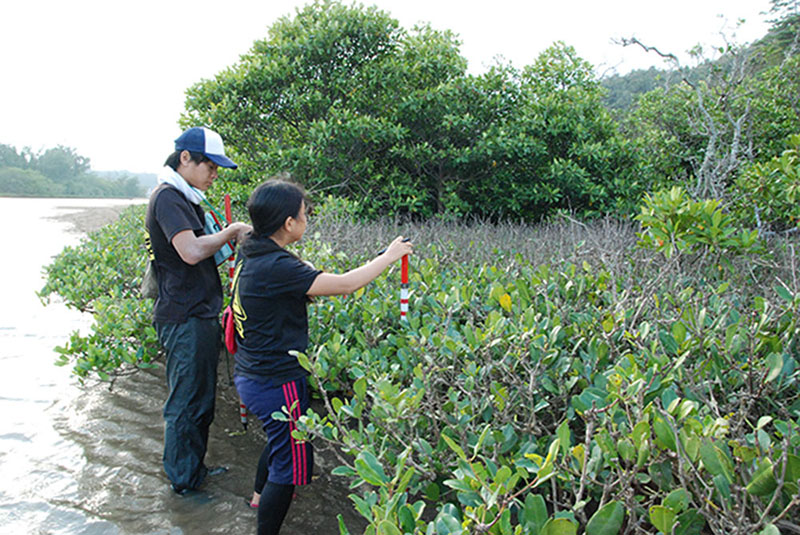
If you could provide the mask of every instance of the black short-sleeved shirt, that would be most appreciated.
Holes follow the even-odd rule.
[[[309,374],[288,351],[306,352],[308,343],[307,291],[320,272],[285,250],[278,249],[262,255],[245,257],[240,253],[235,274],[235,288],[233,306],[238,349],[235,358],[235,370],[236,374],[276,387]]]
[[[154,307],[154,320],[158,323],[184,323],[189,317],[206,318],[218,318],[222,303],[222,292],[220,278],[212,256],[194,265],[190,265],[183,261],[172,244],[173,237],[181,231],[192,230],[196,236],[204,235],[204,213],[202,208],[189,202],[179,190],[167,185],[161,185],[151,195],[146,216],[146,227],[148,232],[158,278],[158,295]]]

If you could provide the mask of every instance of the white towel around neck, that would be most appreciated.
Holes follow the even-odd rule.
[[[205,200],[204,194],[199,190],[190,185],[183,177],[169,166],[165,166],[157,178],[158,184],[166,183],[174,187],[180,191],[189,202],[198,205]]]

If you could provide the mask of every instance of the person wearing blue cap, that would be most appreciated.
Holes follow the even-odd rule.
[[[154,305],[154,324],[167,356],[166,371],[169,392],[163,411],[165,421],[164,468],[174,491],[181,494],[198,488],[209,473],[204,461],[207,448],[209,428],[214,416],[218,356],[221,346],[219,315],[222,304],[222,287],[214,256],[227,242],[239,242],[253,227],[241,222],[232,223],[220,232],[210,234],[205,232],[205,215],[201,203],[205,198],[204,193],[217,177],[218,167],[234,168],[238,167],[225,153],[222,138],[215,132],[203,126],[186,129],[175,141],[175,150],[167,159],[158,180],[159,184],[150,197],[146,217],[149,253],[158,281],[158,293]]]

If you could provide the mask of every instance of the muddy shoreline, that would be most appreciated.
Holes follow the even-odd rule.
[[[129,204],[122,204],[118,205],[74,207],[58,207],[58,209],[71,210],[71,212],[65,213],[55,216],[49,219],[70,223],[70,232],[85,234],[98,230],[108,224],[116,221],[121,213],[131,205]],[[146,202],[146,199],[142,199],[141,203]]]

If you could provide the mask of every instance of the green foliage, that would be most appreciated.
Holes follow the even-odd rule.
[[[800,142],[800,133],[789,137],[786,150],[765,163],[755,163],[748,167],[737,180],[732,189],[732,195],[734,199],[733,208],[738,220],[749,226],[758,228],[759,232],[763,235],[795,229],[800,223]]]
[[[108,380],[137,368],[148,367],[158,355],[159,345],[152,323],[152,301],[140,299],[139,289],[145,266],[144,230],[144,206],[127,208],[121,215],[119,221],[91,234],[77,246],[65,248],[45,270],[47,281],[39,295],[47,303],[54,293],[59,295],[68,307],[93,314],[94,320],[90,334],[84,335],[77,331],[72,334],[66,345],[57,349],[60,365],[73,364],[73,371],[81,380],[95,375],[103,380]]]
[[[337,449],[343,463],[332,472],[353,482],[353,506],[369,522],[368,533],[437,533],[482,532],[500,534],[661,532],[751,534],[781,520],[797,521],[800,398],[797,342],[800,294],[790,283],[763,290],[735,271],[702,273],[690,265],[676,269],[659,254],[628,250],[625,262],[610,262],[606,248],[600,256],[555,252],[553,261],[533,263],[517,252],[535,235],[529,229],[514,239],[483,241],[480,248],[463,248],[447,242],[419,242],[411,262],[411,309],[407,323],[399,320],[399,282],[394,269],[351,297],[318,299],[311,306],[310,352],[298,357],[313,373],[313,385],[325,403],[326,412],[305,414],[295,434]],[[57,291],[71,307],[97,312],[92,334],[71,339],[62,351],[79,376],[113,377],[115,367],[150,365],[158,347],[149,319],[149,302],[137,298],[144,257],[140,239],[142,206],[77,247],[68,249],[49,267],[44,296]],[[360,231],[350,217],[351,203],[330,198],[317,209],[314,226],[296,252],[327,271],[340,272],[362,263],[364,248],[387,231],[371,231],[345,251],[320,239],[322,232],[344,236]],[[749,264],[748,250],[735,250]],[[475,241],[477,229],[463,229]],[[691,248],[712,247],[697,241]]]
[[[605,213],[608,209],[629,210],[646,186],[647,176],[639,172],[640,163],[633,146],[617,133],[616,124],[602,105],[603,93],[589,64],[577,57],[574,49],[558,42],[522,71],[500,64],[479,76],[468,75],[454,35],[425,26],[406,31],[382,11],[329,2],[312,4],[271,27],[269,39],[258,41],[237,65],[189,89],[182,124],[212,124],[234,149],[242,170],[225,176],[224,180],[255,184],[272,174],[287,170],[311,191],[333,192],[356,202],[361,214],[371,217],[395,215],[452,219],[467,216],[537,221],[560,209],[586,215]]]
[[[41,154],[37,155],[31,162],[32,167],[52,181],[58,183],[65,183],[70,181],[85,174],[89,171],[90,166],[88,158],[78,155],[74,149],[62,146],[58,146],[44,150]]]
[[[626,111],[632,108],[639,96],[644,93],[654,90],[662,81],[665,73],[651,66],[648,70],[636,69],[624,75],[614,74],[601,80],[601,85],[608,91],[604,101],[607,107],[612,110],[621,110]]]
[[[77,154],[74,149],[62,146],[47,149],[36,155],[26,148],[19,153],[11,146],[0,144],[0,195],[53,197],[62,196],[93,197],[134,197],[141,196],[145,193],[134,176],[120,176],[113,180],[107,180],[90,172],[89,159]]]
[[[633,141],[643,155],[648,165],[656,183],[663,185],[676,182],[685,182],[694,174],[694,165],[700,160],[703,142],[702,137],[691,132],[689,124],[694,98],[688,87],[678,86],[667,88],[659,88],[644,94],[640,97],[634,110],[624,118],[622,129]]]
[[[64,190],[36,171],[29,169],[23,169],[15,167],[2,167],[0,170],[0,194],[14,196],[30,195],[37,196],[49,196],[58,195]]]
[[[670,258],[677,254],[696,255],[712,254],[719,260],[727,260],[728,256],[751,252],[756,252],[758,232],[738,229],[732,217],[723,210],[720,201],[714,200],[695,201],[690,198],[682,188],[676,186],[669,190],[662,190],[652,195],[646,194],[640,214],[635,218],[642,223],[643,231],[640,235],[640,246],[657,251]]]
[[[760,73],[753,81],[749,98],[751,98],[752,119],[751,123],[755,161],[763,162],[782,151],[788,136],[797,132],[797,126],[800,119],[800,55],[796,55]]]
[[[743,170],[753,161],[765,161],[780,151],[786,138],[796,131],[800,98],[800,56],[791,57],[778,65],[766,66],[759,48],[746,48],[730,46],[721,60],[701,63],[703,71],[687,69],[665,74],[665,79],[675,82],[641,95],[634,109],[623,118],[623,128],[644,157],[650,181],[682,182],[696,196],[721,198]]]
[[[396,320],[396,288],[382,281],[349,299],[333,299],[315,304],[310,364],[327,404],[326,414],[310,413],[300,421],[301,436],[315,436],[354,456],[354,462],[335,471],[368,488],[351,497],[376,534],[389,521],[401,532],[422,532],[573,533],[582,525],[588,533],[631,533],[640,518],[665,534],[680,520],[680,533],[751,533],[760,515],[773,519],[799,499],[792,482],[794,459],[800,449],[798,430],[797,294],[783,291],[776,302],[754,297],[744,304],[741,291],[724,279],[700,291],[680,284],[649,285],[660,267],[616,277],[601,266],[551,265],[523,266],[516,274],[488,265],[441,265],[428,253],[412,260],[412,311],[407,325]],[[402,508],[418,496],[437,508],[435,519],[426,521]],[[754,523],[736,529],[743,506]],[[551,498],[562,504],[561,513],[553,515]],[[779,490],[779,475],[785,467],[788,474]],[[309,243],[303,252],[310,255],[319,246]],[[795,416],[778,418],[781,409]]]

